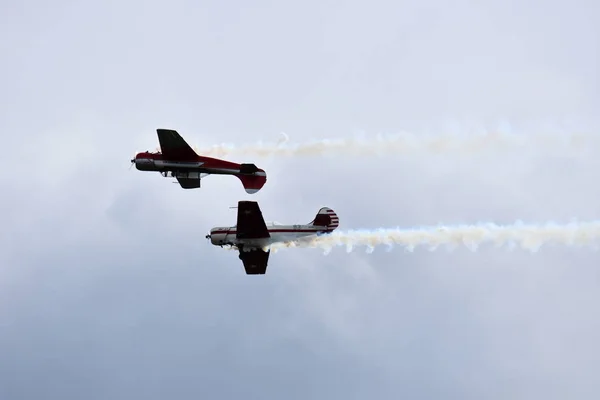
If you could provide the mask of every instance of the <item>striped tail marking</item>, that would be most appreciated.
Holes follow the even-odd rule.
[[[310,224],[314,226],[325,227],[325,231],[330,232],[336,229],[339,225],[339,218],[335,212],[330,208],[326,207],[322,207],[318,212],[314,220]]]

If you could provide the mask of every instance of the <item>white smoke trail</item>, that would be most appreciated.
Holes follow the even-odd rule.
[[[543,244],[557,244],[569,246],[590,246],[596,248],[600,242],[600,220],[590,222],[574,222],[567,224],[548,223],[544,224],[525,224],[520,222],[510,225],[497,225],[492,223],[471,225],[429,227],[414,229],[399,229],[357,230],[344,232],[336,231],[331,234],[287,243],[278,243],[269,247],[273,250],[290,247],[298,247],[319,248],[325,250],[326,255],[335,246],[346,246],[347,252],[351,252],[356,246],[366,246],[369,253],[373,251],[377,246],[384,245],[390,250],[397,244],[412,252],[419,245],[428,247],[432,251],[444,245],[452,249],[462,244],[474,252],[481,244],[488,243],[493,244],[497,247],[508,246],[513,249],[517,245],[524,249],[536,252]]]
[[[403,133],[391,135],[379,135],[367,138],[331,139],[315,140],[303,143],[289,143],[289,137],[282,132],[282,140],[270,143],[258,142],[254,144],[238,145],[224,143],[210,147],[194,149],[199,153],[206,156],[223,157],[231,155],[250,156],[311,156],[344,154],[367,155],[378,155],[426,152],[427,153],[440,153],[456,152],[469,154],[489,150],[527,148],[543,149],[547,151],[556,151],[563,154],[569,150],[580,151],[595,144],[600,135],[571,134],[515,134],[499,132],[494,132],[471,136],[452,134],[434,136],[409,133]]]

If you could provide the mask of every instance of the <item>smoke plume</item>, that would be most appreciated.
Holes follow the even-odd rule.
[[[282,133],[282,139],[276,142],[238,145],[224,143],[210,147],[194,149],[201,155],[216,157],[224,157],[232,155],[245,156],[259,156],[263,157],[274,156],[310,156],[333,155],[372,155],[428,153],[432,154],[453,153],[473,154],[488,150],[501,150],[530,149],[547,152],[556,152],[563,155],[568,152],[581,151],[596,145],[597,135],[571,134],[516,134],[496,132],[481,134],[470,135],[448,134],[434,136],[405,133],[390,135],[380,135],[368,137],[344,139],[329,139],[315,140],[302,143],[290,143],[289,138],[286,134]]]
[[[365,246],[367,252],[371,252],[378,246],[385,246],[390,250],[395,246],[400,246],[406,250],[411,252],[420,245],[433,251],[441,246],[445,246],[451,249],[463,245],[475,252],[481,244],[491,244],[497,247],[503,247],[513,248],[517,246],[533,252],[538,251],[543,245],[588,246],[595,248],[600,244],[600,220],[589,222],[574,222],[566,224],[549,223],[541,224],[526,224],[519,222],[509,225],[498,225],[491,223],[471,225],[443,226],[406,229],[388,229],[337,231],[327,235],[303,239],[294,242],[273,244],[270,248],[276,251],[281,248],[298,247],[318,248],[323,249],[327,254],[334,246],[345,246],[349,253],[359,246]]]

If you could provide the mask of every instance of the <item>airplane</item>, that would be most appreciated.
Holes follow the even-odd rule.
[[[240,164],[218,159],[198,155],[179,134],[177,131],[168,129],[157,129],[157,134],[162,152],[140,152],[131,160],[132,166],[134,163],[139,171],[159,171],[163,177],[171,177],[176,178],[182,188],[187,189],[200,188],[200,179],[210,174],[233,175],[240,179],[246,192],[250,194],[258,192],[266,182],[266,174],[264,170],[257,168],[255,164],[244,163]]]
[[[266,223],[257,202],[251,201],[238,201],[237,224],[232,227],[214,227],[206,237],[213,245],[222,247],[227,245],[237,249],[247,275],[261,275],[266,273],[270,250],[263,250],[269,245],[282,242],[287,243],[314,236],[332,233],[339,225],[339,218],[333,210],[327,207],[322,207],[310,223],[303,225],[282,225],[275,222]]]

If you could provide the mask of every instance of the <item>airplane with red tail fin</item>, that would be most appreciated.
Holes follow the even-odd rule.
[[[339,226],[339,218],[333,210],[327,207],[322,207],[310,223],[299,225],[282,225],[275,222],[266,223],[257,202],[251,201],[238,201],[237,224],[232,227],[214,227],[206,237],[213,245],[222,247],[227,245],[238,249],[240,259],[243,263],[246,274],[253,275],[266,273],[270,250],[263,250],[273,243],[286,243],[293,242],[298,240],[331,233]]]
[[[179,134],[176,130],[157,129],[158,138],[160,143],[161,152],[145,152],[139,153],[131,161],[139,171],[155,171],[160,172],[162,176],[176,178],[182,188],[187,189],[200,188],[201,178],[212,174],[236,176],[242,183],[246,192],[250,194],[258,192],[266,182],[266,174],[264,170],[259,168],[254,164],[245,163],[239,164],[223,160],[198,155]]]

